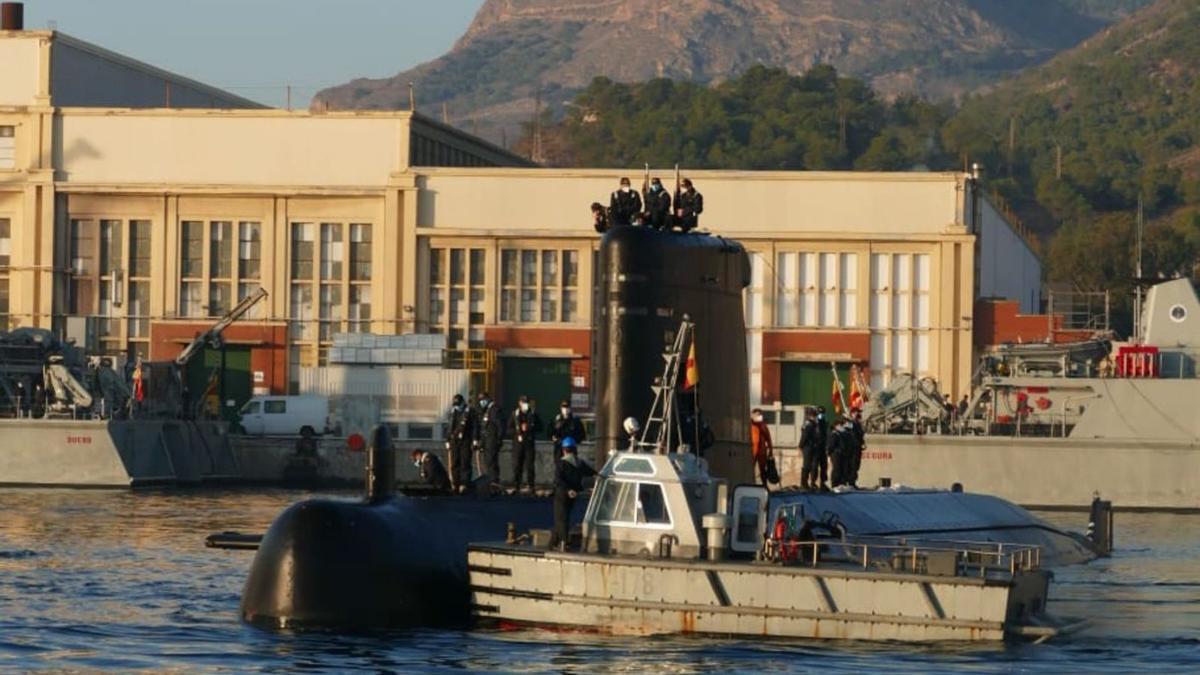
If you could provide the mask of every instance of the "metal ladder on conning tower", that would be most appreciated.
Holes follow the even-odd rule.
[[[672,447],[672,439],[682,439],[682,430],[676,408],[676,396],[680,373],[682,369],[684,349],[694,330],[694,325],[688,316],[684,315],[672,345],[668,351],[663,354],[664,362],[664,373],[652,386],[655,393],[655,399],[652,405],[640,439],[636,445],[639,450],[661,453],[668,453]]]

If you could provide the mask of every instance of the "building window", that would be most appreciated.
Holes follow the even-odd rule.
[[[181,226],[181,253],[182,257],[181,270],[181,276],[186,279],[199,279],[203,277],[203,257],[204,225],[203,221],[182,221]]]
[[[566,322],[573,322],[577,320],[579,315],[578,289],[579,277],[579,250],[563,250],[562,255],[562,288],[561,321]]]
[[[776,282],[775,325],[779,327],[834,328],[852,328],[858,326],[857,303],[857,253],[818,253],[779,252],[776,259]]]
[[[126,348],[133,354],[148,353],[150,314],[149,302],[151,269],[152,225],[149,220],[129,220],[128,286],[126,314],[127,318],[127,339],[130,341]]]
[[[67,284],[67,312],[73,315],[94,317],[103,352],[111,354],[128,353],[132,342],[147,342],[149,329],[149,294],[151,270],[151,222],[147,220],[102,218],[97,220],[78,218],[69,220],[67,249],[70,268],[70,277]]]
[[[260,279],[261,253],[261,228],[260,223],[243,221],[239,223],[238,267],[238,276],[242,279]]]
[[[371,292],[370,285],[351,285],[348,306],[348,332],[360,332],[364,333],[370,331],[371,306]]]
[[[501,273],[500,318],[501,322],[542,323],[574,322],[579,319],[579,250],[521,249],[502,249],[501,254]]]
[[[343,331],[364,332],[369,331],[371,314],[372,226],[368,223],[353,223],[325,222],[319,223],[297,222],[291,224],[291,271],[290,322],[292,339],[305,342],[317,341],[317,346],[305,352],[318,355],[318,365],[324,361],[327,346],[335,334]]]
[[[370,224],[357,223],[350,226],[350,249],[351,281],[369,281],[371,277],[372,252],[371,248],[372,240],[372,230]]]
[[[9,315],[10,311],[9,269],[11,264],[11,220],[7,218],[0,218],[0,331],[7,331],[10,327]]]
[[[226,221],[209,222],[209,292],[208,317],[220,317],[231,309],[233,265],[233,253],[232,222]]]
[[[485,288],[487,276],[487,258],[485,249],[450,248],[430,248],[429,304],[431,331],[446,334],[451,348],[464,348],[481,346],[483,342],[483,326],[486,320],[485,303]]]
[[[129,238],[129,278],[149,278],[151,274],[151,222],[146,220],[131,220]]]
[[[68,292],[68,309],[74,316],[92,316],[96,311],[95,282],[94,277],[97,271],[95,267],[96,247],[95,220],[71,219],[69,231],[69,254],[71,274]]]
[[[11,264],[11,220],[8,218],[0,218],[0,271],[6,273]]]
[[[16,165],[15,126],[7,125],[0,125],[0,169],[14,169]]]
[[[931,291],[932,283],[931,258],[928,254],[888,253],[876,253],[871,256],[870,283],[871,370],[873,387],[884,387],[897,373],[912,373],[919,377],[929,375],[930,363]]]
[[[261,248],[261,223],[230,220],[199,221],[181,220],[181,284],[178,316],[187,318],[220,317],[230,311],[237,300],[243,299],[259,287]],[[261,318],[263,309],[256,305],[245,318]]]
[[[337,223],[321,223],[320,276],[322,281],[341,281],[344,256],[343,255],[342,225]]]
[[[149,281],[135,281],[131,280],[129,285],[127,315],[128,319],[128,339],[149,339]]]

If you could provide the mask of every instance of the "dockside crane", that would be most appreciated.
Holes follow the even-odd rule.
[[[239,302],[207,330],[196,335],[173,361],[143,363],[143,374],[148,389],[137,416],[145,418],[163,418],[192,417],[201,402],[190,400],[190,396],[186,396],[184,385],[188,364],[207,347],[219,350],[223,344],[223,332],[269,294],[264,289],[259,288]],[[210,375],[210,380],[217,375],[218,367]]]

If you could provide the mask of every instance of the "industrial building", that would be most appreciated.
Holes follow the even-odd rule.
[[[0,324],[52,328],[101,353],[169,359],[215,318],[259,286],[270,296],[226,333],[226,389],[238,405],[255,389],[278,394],[299,389],[303,369],[324,366],[337,333],[442,333],[451,357],[484,373],[502,404],[528,392],[550,410],[561,397],[590,408],[592,294],[599,238],[592,229],[588,205],[606,199],[622,175],[640,182],[638,170],[549,169],[415,112],[296,112],[272,109],[58,33],[9,27],[0,33],[0,307]],[[766,404],[828,401],[831,363],[865,365],[876,387],[900,371],[935,377],[954,397],[962,394],[971,379],[974,305],[979,297],[1009,297],[1027,314],[1040,307],[1041,263],[1024,238],[965,173],[686,172],[707,198],[701,228],[742,241],[752,254],[753,275],[745,306],[753,401]]]

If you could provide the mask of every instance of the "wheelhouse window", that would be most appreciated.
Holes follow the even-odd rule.
[[[602,487],[600,499],[595,518],[596,522],[602,524],[668,526],[672,523],[662,484],[608,479]]]

